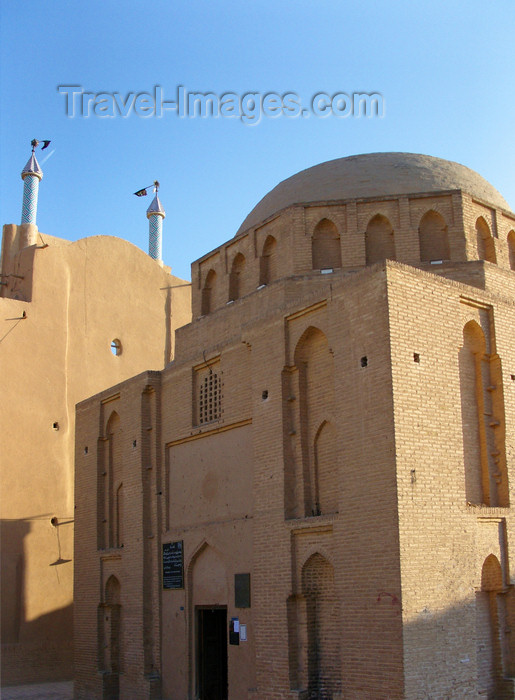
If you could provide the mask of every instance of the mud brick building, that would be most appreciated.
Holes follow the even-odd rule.
[[[1,390],[0,417],[2,436],[0,467],[1,514],[1,685],[73,678],[73,567],[75,403],[146,368],[162,369],[173,356],[174,330],[191,319],[190,287],[161,264],[128,242],[113,236],[93,236],[72,242],[40,232],[36,224],[37,186],[42,175],[34,154],[21,175],[32,187],[24,192],[24,224],[3,226],[0,297],[1,324],[0,341]]]
[[[339,159],[310,168],[281,183],[259,202],[233,238],[192,264],[192,322],[177,330],[175,359],[162,371],[144,372],[77,405],[75,516],[75,572],[76,698],[118,698],[340,699],[505,698],[514,697],[515,653],[515,521],[511,508],[515,502],[515,215],[500,194],[480,176],[459,164],[415,154],[381,153]]]

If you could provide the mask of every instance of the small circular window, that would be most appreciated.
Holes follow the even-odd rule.
[[[120,340],[119,339],[115,339],[111,341],[111,351],[113,355],[117,356],[121,355],[122,351],[122,345]]]

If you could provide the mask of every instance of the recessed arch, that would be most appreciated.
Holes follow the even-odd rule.
[[[463,343],[459,351],[459,369],[466,494],[468,503],[507,507],[509,503],[509,491],[505,436],[505,413],[503,393],[503,379],[500,359],[497,354],[490,354],[490,346],[484,331],[476,320],[471,320],[463,327]],[[490,319],[484,319],[490,329],[489,333],[493,334],[494,330]]]
[[[120,583],[118,579],[115,575],[110,575],[106,582],[105,587],[105,603],[112,605],[121,605],[121,588]]]
[[[494,241],[489,227],[485,219],[482,216],[477,219],[475,226],[477,246],[478,259],[495,263],[497,262]]]
[[[242,278],[245,266],[245,256],[241,253],[237,253],[234,258],[232,263],[229,281],[229,301],[235,301],[241,297],[242,293],[242,285],[243,281]]]
[[[484,413],[481,368],[482,359],[486,351],[486,340],[482,329],[475,320],[471,320],[463,327],[463,342],[459,352],[459,365],[462,423],[466,498],[467,502],[478,504],[490,504],[490,484],[485,449],[485,432],[482,418]]]
[[[474,320],[470,320],[465,325],[463,329],[463,336],[464,344],[467,345],[474,354],[482,354],[486,353],[486,339],[483,331],[480,325]]]
[[[486,697],[501,697],[504,680],[505,670],[511,669],[511,646],[509,637],[507,633],[507,620],[514,597],[504,595],[505,589],[501,565],[495,555],[489,554],[483,564],[481,574],[481,588],[476,594],[476,627],[478,680],[480,693]]]
[[[188,674],[191,697],[195,694],[195,679],[199,677],[199,647],[196,637],[198,615],[197,611],[202,608],[227,608],[228,602],[228,586],[226,565],[219,551],[204,539],[198,546],[188,562],[185,585],[188,592],[187,598],[188,630]]]
[[[499,591],[503,589],[503,583],[502,568],[498,559],[494,554],[490,554],[486,558],[483,564],[481,574],[481,590],[486,591]]]
[[[201,306],[201,315],[208,315],[213,309],[214,300],[217,275],[215,269],[210,269],[207,273],[202,291]]]
[[[105,494],[105,503],[107,507],[102,528],[105,532],[104,546],[111,547],[121,547],[120,534],[123,529],[123,488],[119,493],[118,490],[123,481],[122,434],[119,414],[113,410],[106,424],[106,440],[104,444],[105,454],[104,463],[107,468],[104,471],[102,489]]]
[[[266,285],[278,277],[276,253],[277,242],[274,236],[268,235],[264,243],[260,259],[260,272],[259,285]]]
[[[312,268],[316,270],[324,270],[341,268],[341,257],[340,236],[337,227],[334,222],[327,218],[322,218],[314,228],[312,239]]]
[[[422,217],[420,221],[419,230],[420,258],[422,262],[426,262],[450,259],[449,243],[448,236],[448,227],[442,215],[434,210],[428,210]]]
[[[285,387],[288,392],[298,398],[294,403],[287,403],[288,409],[293,414],[285,420],[285,427],[291,422],[300,426],[299,434],[294,433],[294,450],[301,455],[301,460],[295,460],[295,466],[285,465],[285,499],[287,517],[305,517],[316,516],[336,510],[336,495],[334,490],[337,482],[337,466],[336,443],[333,429],[329,421],[333,413],[334,401],[334,359],[326,336],[320,328],[308,326],[299,338],[294,351],[294,371],[288,373],[289,388]],[[289,498],[289,493],[295,494],[295,499]]]
[[[98,638],[100,643],[99,656],[101,667],[104,672],[102,681],[103,685],[103,696],[116,700],[119,696],[119,674],[121,670],[122,652],[122,619],[121,588],[119,580],[115,575],[110,575],[105,585],[104,602],[99,609],[99,615],[100,633]]]
[[[302,568],[301,575],[301,590],[304,601],[298,623],[307,630],[307,641],[305,653],[307,657],[303,664],[307,669],[307,684],[310,697],[330,698],[341,691],[340,632],[338,603],[334,583],[334,569],[331,563],[317,551],[311,555]]]
[[[394,236],[394,229],[388,218],[381,214],[377,214],[370,219],[365,234],[366,265],[369,265],[389,259],[396,260]]]
[[[106,425],[106,435],[112,434],[118,430],[120,423],[120,418],[118,413],[114,409],[110,415]]]
[[[301,362],[307,362],[310,355],[314,352],[317,345],[329,347],[327,338],[325,334],[320,328],[311,325],[305,329],[297,342],[294,353],[294,361],[297,366]]]
[[[338,512],[338,474],[336,454],[337,441],[335,428],[329,420],[323,420],[316,433],[314,441],[314,459],[316,511],[323,515]]]

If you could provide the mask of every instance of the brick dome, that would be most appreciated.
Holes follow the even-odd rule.
[[[357,155],[331,160],[304,170],[281,182],[264,197],[248,215],[238,230],[237,235],[259,224],[284,208],[295,204],[378,197],[392,195],[439,192],[453,190],[461,190],[500,209],[510,210],[508,203],[491,184],[476,172],[458,163],[420,154],[387,152]]]

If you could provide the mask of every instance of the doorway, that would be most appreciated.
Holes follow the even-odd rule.
[[[227,700],[228,696],[227,667],[227,609],[223,607],[197,607],[196,612],[197,642],[197,683],[199,700]]]

